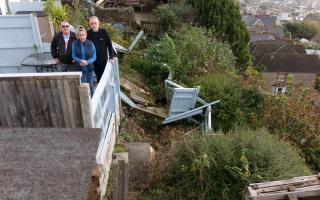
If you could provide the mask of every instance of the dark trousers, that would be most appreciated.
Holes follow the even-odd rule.
[[[97,79],[98,84],[102,76],[105,69],[106,65],[107,62],[100,64],[94,64],[94,71],[96,75]]]

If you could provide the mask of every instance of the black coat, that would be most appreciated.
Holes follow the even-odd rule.
[[[111,40],[106,30],[107,29],[99,29],[97,33],[98,37],[96,39],[93,35],[95,34],[91,28],[87,33],[87,39],[91,40],[94,44],[96,49],[97,57],[97,58],[94,64],[104,64],[107,62],[108,58],[108,51],[109,53],[109,58],[112,59],[113,59],[114,55],[114,51],[113,49]]]
[[[72,46],[73,42],[77,39],[75,33],[71,32],[70,33],[70,39],[69,37],[66,53],[65,50],[65,43],[62,32],[60,32],[54,36],[52,41],[51,44],[51,53],[53,58],[59,58],[60,62],[64,64],[72,64]]]

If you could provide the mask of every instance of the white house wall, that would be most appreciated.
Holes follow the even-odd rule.
[[[9,2],[9,8],[11,13],[14,14],[19,11],[43,11],[44,6],[42,1],[35,1],[33,2]]]
[[[36,70],[32,67],[22,67],[21,64],[24,58],[33,53],[42,52],[42,46],[39,29],[36,17],[32,15],[15,15],[11,16],[7,15],[8,16],[0,16],[0,73],[17,72],[32,72]]]

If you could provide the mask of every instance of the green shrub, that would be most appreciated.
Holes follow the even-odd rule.
[[[164,4],[158,7],[154,10],[156,18],[156,21],[160,26],[163,32],[172,31],[178,28],[184,23],[191,23],[195,20],[192,19],[194,18],[193,9],[183,1],[179,1],[174,3]]]
[[[196,18],[200,25],[212,30],[214,30],[222,41],[227,42],[230,44],[234,55],[237,59],[238,69],[242,72],[244,72],[248,66],[252,65],[251,57],[248,44],[250,40],[249,34],[247,30],[246,26],[242,19],[239,6],[238,1],[232,0],[192,0],[187,0],[188,3],[195,9],[196,13]]]
[[[62,21],[66,21],[69,19],[69,15],[67,11],[68,10],[67,6],[59,6],[54,3],[54,0],[47,0],[44,4],[44,9],[47,13],[48,12],[50,20],[56,32],[59,32],[60,30],[60,24]]]
[[[164,95],[164,81],[168,76],[172,68],[176,68],[176,66],[180,65],[180,59],[175,48],[175,44],[173,43],[172,38],[165,34],[160,40],[151,44],[144,54],[140,52],[134,51],[125,56],[123,60],[123,65],[121,68],[127,69],[130,67],[140,72],[145,78],[155,95],[160,98]]]
[[[293,38],[305,38],[309,40],[314,36],[320,31],[320,23],[317,21],[303,21],[301,22],[292,22],[284,24],[286,31],[292,32],[291,33]]]
[[[213,71],[233,71],[234,69],[235,59],[228,44],[222,43],[217,40],[212,33],[203,28],[195,27],[184,25],[181,30],[172,35],[171,38],[167,33],[157,41],[153,42],[149,47],[144,54],[139,54],[142,56],[136,56],[126,55],[124,59],[124,65],[130,66],[138,70],[142,74],[144,75],[156,94],[160,96],[163,94],[163,82],[168,76],[169,72],[173,72],[174,79],[187,85],[191,83],[192,79],[197,79],[203,75]]]
[[[188,83],[190,78],[194,78],[196,79],[200,76],[209,72],[216,71],[228,71],[234,69],[235,62],[235,58],[233,55],[229,45],[228,44],[219,42],[211,31],[208,31],[204,28],[197,27],[193,27],[188,25],[184,25],[180,30],[174,34],[173,38],[176,48],[181,59],[181,64],[177,68],[173,68],[174,78],[181,82]]]
[[[231,129],[236,125],[249,125],[250,127],[257,128],[261,126],[262,110],[263,102],[264,98],[260,92],[254,89],[249,89],[244,87],[241,78],[233,74],[223,73],[215,73],[211,74],[209,73],[200,78],[196,83],[201,86],[200,96],[208,102],[214,101],[219,99],[221,102],[217,104],[212,107],[212,124],[215,129],[220,129],[225,132]]]
[[[319,124],[320,115],[319,108],[315,105],[315,101],[318,95],[318,93],[309,89],[304,89],[301,87],[290,89],[290,93],[284,96],[271,96],[267,98],[264,105],[264,113],[263,117],[264,123],[269,129],[273,133],[294,143],[298,147],[299,147],[307,162],[313,170],[318,171],[320,170],[320,148],[319,144],[320,140],[320,122]]]
[[[162,169],[156,168],[157,172],[153,184],[145,198],[146,199],[180,199],[186,200],[190,199],[213,200],[221,199],[226,200],[230,200],[241,199],[244,189],[249,183],[267,181],[291,178],[297,176],[310,175],[310,171],[297,151],[289,144],[272,135],[268,134],[265,130],[252,131],[247,129],[238,129],[231,132],[226,135],[216,136],[207,136],[203,137],[195,136],[188,139],[176,148],[176,151],[165,161],[160,162],[168,165]]]
[[[68,7],[69,19],[69,23],[73,25],[74,27],[83,26],[86,28],[89,28],[89,24],[87,18],[85,10],[81,7],[80,2],[79,0],[73,0],[72,5],[71,7]]]

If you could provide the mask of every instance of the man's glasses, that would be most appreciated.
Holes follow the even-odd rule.
[[[62,28],[68,28],[70,26],[68,25],[61,25]]]

